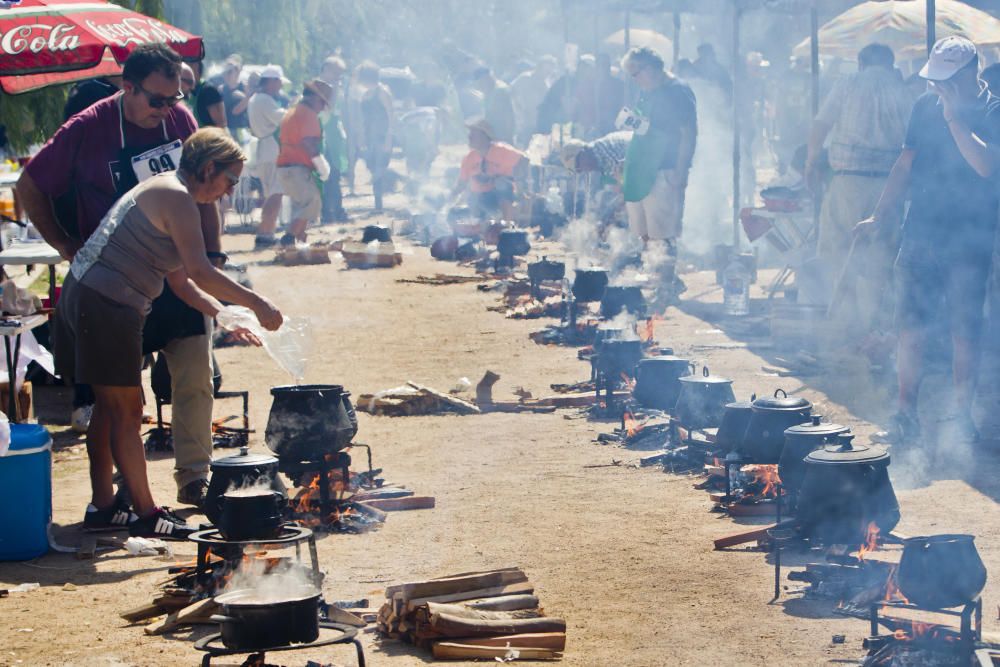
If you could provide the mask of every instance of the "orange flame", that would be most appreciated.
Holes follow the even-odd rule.
[[[655,320],[659,318],[649,317],[645,322],[643,326],[639,328],[638,332],[641,342],[648,342],[653,340],[655,329]]]
[[[741,468],[741,472],[753,474],[753,482],[763,487],[758,495],[763,498],[777,498],[777,487],[781,482],[778,472],[778,466],[774,464],[753,464]]]
[[[866,554],[873,552],[877,548],[880,530],[876,522],[872,521],[867,526],[865,541],[858,549],[858,559],[863,562]]]
[[[620,375],[620,376],[628,391],[631,392],[634,390],[636,382],[627,373],[623,372]]]
[[[633,416],[630,412],[626,411],[623,416],[623,420],[625,427],[627,436],[632,437],[642,430],[645,427],[637,420]]]
[[[297,514],[307,514],[311,512],[312,500],[319,492],[319,479],[318,475],[314,475],[308,487],[299,493],[295,510]]]
[[[896,578],[896,569],[895,565],[890,571],[886,584],[886,592],[883,601],[886,602],[902,602],[910,605],[910,602],[900,590]]]

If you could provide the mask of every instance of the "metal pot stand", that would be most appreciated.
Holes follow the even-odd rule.
[[[295,523],[285,523],[279,534],[272,538],[232,541],[226,540],[217,528],[210,528],[193,533],[187,538],[198,545],[197,566],[197,573],[199,577],[204,574],[204,569],[208,561],[208,553],[211,547],[235,547],[242,551],[246,546],[257,545],[295,546],[296,560],[301,561],[300,547],[303,541],[308,542],[311,563],[311,567],[315,575],[320,576],[320,571],[315,536],[312,530]]]
[[[199,639],[194,645],[194,649],[207,653],[203,657],[201,663],[202,667],[210,667],[212,658],[226,656],[248,654],[255,654],[260,656],[262,663],[266,652],[303,650],[339,644],[353,643],[356,650],[358,667],[367,667],[362,645],[357,638],[357,628],[334,623],[321,621],[319,625],[320,635],[314,642],[287,645],[263,649],[231,649],[224,646],[221,639],[221,633],[215,633]]]

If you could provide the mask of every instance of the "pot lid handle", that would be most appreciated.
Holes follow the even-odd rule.
[[[840,452],[848,452],[853,451],[853,446],[852,442],[855,436],[850,433],[844,433],[837,436],[837,441],[840,446],[839,449]]]
[[[749,403],[750,402],[752,403],[756,401],[757,397],[756,393],[752,393],[750,399]]]
[[[244,445],[239,448],[239,456],[248,456],[249,454],[249,447],[248,445]]]
[[[778,398],[779,392],[780,392],[782,398],[787,398],[787,392],[780,388],[775,390],[774,394],[774,398]]]
[[[703,367],[703,376],[705,377],[709,377],[710,375],[710,371],[707,365]]]
[[[822,415],[816,414],[812,414],[811,417],[811,422],[813,426],[820,426],[821,422]]]

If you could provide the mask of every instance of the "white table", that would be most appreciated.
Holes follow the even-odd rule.
[[[18,265],[22,266],[40,264],[47,265],[49,269],[49,289],[50,305],[54,307],[55,303],[55,289],[56,283],[55,266],[64,261],[56,249],[43,241],[35,241],[13,242],[7,248],[0,251],[0,265]]]
[[[4,339],[4,343],[8,373],[8,385],[9,401],[7,413],[8,418],[11,423],[17,423],[17,405],[16,372],[18,361],[20,354],[21,338],[22,334],[35,328],[48,321],[47,315],[39,314],[21,317],[11,317],[6,320],[0,320],[0,334]],[[15,341],[12,351],[11,338]]]

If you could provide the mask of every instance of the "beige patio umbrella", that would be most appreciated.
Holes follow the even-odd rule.
[[[654,30],[633,28],[628,31],[629,38],[628,47],[646,47],[651,48],[658,52],[665,60],[670,58],[673,51],[673,43],[668,37]],[[626,44],[625,37],[626,33],[625,29],[621,29],[606,37],[603,42],[607,45],[624,48]]]
[[[926,59],[926,0],[869,0],[850,9],[834,18],[821,27],[819,33],[819,48],[822,56],[853,60],[861,48],[875,42],[886,44],[893,50],[898,61]],[[1000,47],[1000,20],[958,0],[936,0],[936,38],[957,34],[965,36],[981,48]],[[794,56],[808,57],[810,45],[808,37],[794,48]]]

